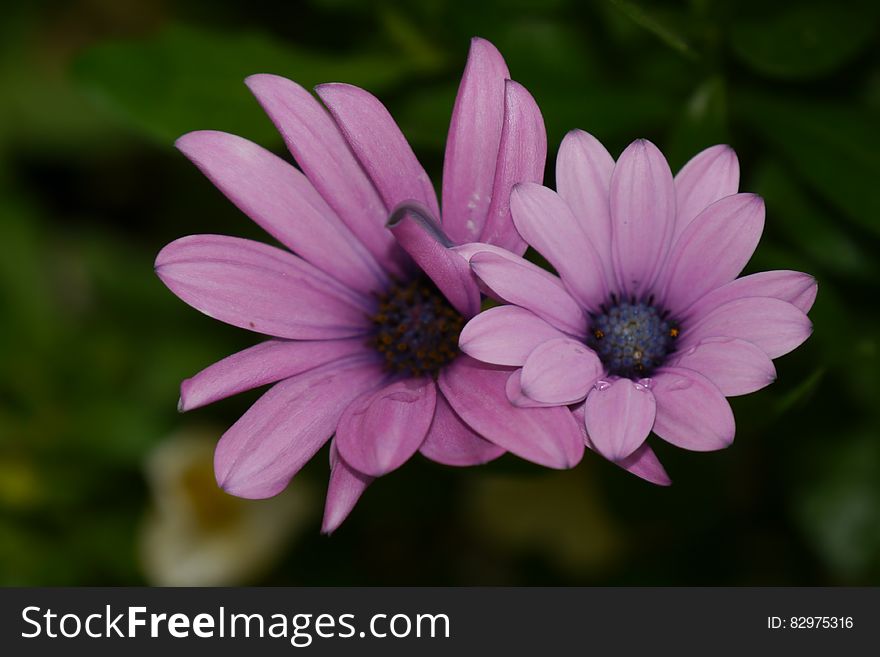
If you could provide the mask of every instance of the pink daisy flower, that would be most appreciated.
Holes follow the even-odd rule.
[[[588,447],[658,485],[671,483],[646,441],[649,433],[688,450],[707,451],[727,447],[734,439],[734,418],[726,397],[752,393],[776,380],[773,361],[805,342],[813,328],[807,314],[817,294],[815,278],[795,271],[770,271],[737,278],[757,246],[764,226],[764,202],[756,195],[738,192],[739,170],[736,154],[728,146],[714,146],[693,157],[674,178],[662,153],[648,140],[635,141],[615,161],[593,136],[573,130],[560,145],[556,175],[558,193],[532,182],[515,186],[511,201],[513,220],[521,236],[555,267],[556,277],[520,257],[489,246],[473,244],[460,247],[485,288],[509,305],[489,309],[470,321],[461,332],[460,348],[472,357],[488,363],[519,368],[507,380],[507,396],[517,407],[570,406],[583,426]]]
[[[439,463],[462,466],[485,463],[507,450],[544,465],[561,468],[576,464],[584,451],[576,423],[565,409],[516,409],[505,398],[506,371],[480,364],[458,352],[459,329],[480,310],[480,292],[465,260],[448,247],[477,239],[521,254],[527,248],[511,223],[508,197],[515,182],[542,180],[547,141],[540,112],[526,89],[511,80],[503,58],[487,40],[474,39],[453,111],[444,164],[442,225],[434,187],[389,113],[374,96],[354,86],[332,83],[315,89],[326,108],[296,83],[273,75],[255,75],[245,81],[277,127],[300,169],[244,138],[216,131],[198,131],[181,137],[176,145],[233,203],[287,249],[229,236],[203,235],[185,237],[166,246],[155,260],[158,277],[184,302],[219,320],[272,338],[220,361],[182,383],[180,409],[186,411],[248,389],[274,384],[222,437],[215,452],[216,481],[228,492],[248,499],[277,495],[334,433],[323,531],[331,532],[344,520],[370,481],[400,466],[418,451]]]

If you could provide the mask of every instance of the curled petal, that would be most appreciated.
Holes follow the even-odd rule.
[[[539,402],[566,405],[572,404],[582,400],[598,378],[604,373],[604,367],[596,354],[584,344],[569,338],[560,338],[544,342],[532,351],[524,363],[521,379],[521,388],[525,395]]]
[[[396,207],[388,222],[388,226],[398,242],[457,310],[467,319],[479,313],[480,303],[479,290],[466,261],[462,256],[449,248],[450,242],[425,207],[409,202]]]
[[[522,366],[531,352],[543,342],[556,338],[566,338],[564,334],[530,311],[514,306],[502,306],[489,309],[481,313],[467,323],[460,334],[459,345],[461,350],[475,359],[494,364],[513,366]]]
[[[397,468],[408,460],[420,447],[431,424],[436,402],[436,386],[432,379],[426,378],[406,379],[395,382],[377,391],[366,393],[350,405],[340,419],[336,434],[337,447],[342,458],[358,471],[371,476],[378,477]]]

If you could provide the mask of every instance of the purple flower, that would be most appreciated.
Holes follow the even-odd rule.
[[[343,84],[324,84],[315,90],[327,109],[298,84],[273,75],[254,75],[246,82],[284,138],[301,171],[257,145],[233,135],[209,130],[182,136],[176,144],[232,202],[289,250],[233,237],[210,235],[187,236],[166,246],[156,258],[156,271],[164,283],[187,304],[218,320],[273,337],[213,365],[181,384],[180,410],[189,410],[251,388],[274,384],[221,438],[215,453],[216,480],[226,491],[245,498],[275,496],[335,432],[323,530],[330,533],[343,521],[371,480],[400,466],[416,452],[443,464],[464,466],[488,462],[507,450],[550,467],[570,467],[579,461],[584,448],[576,422],[565,409],[516,409],[505,399],[506,370],[478,363],[457,351],[460,328],[480,310],[480,294],[466,261],[449,246],[479,240],[522,254],[527,247],[512,225],[508,197],[515,182],[542,180],[547,142],[540,112],[526,89],[511,80],[503,58],[489,42],[474,38],[452,116],[444,164],[442,225],[434,188],[387,109],[363,89]]]
[[[645,441],[651,431],[671,444],[695,451],[717,450],[732,444],[735,430],[734,418],[726,397],[747,394],[774,382],[776,374],[772,360],[798,347],[813,330],[807,315],[818,287],[814,277],[794,271],[770,271],[737,278],[757,246],[764,226],[764,202],[756,195],[738,192],[739,167],[735,153],[728,146],[714,146],[696,155],[674,178],[664,156],[646,140],[633,141],[616,162],[595,138],[581,130],[568,133],[560,148],[556,173],[558,193],[534,183],[517,184],[510,199],[514,223],[522,237],[551,263],[558,273],[558,278],[514,254],[476,243],[459,248],[486,289],[510,304],[485,311],[465,325],[460,338],[461,350],[480,361],[519,368],[507,380],[507,396],[517,407],[570,406],[583,424],[588,446],[638,475],[659,484],[669,484],[668,476]]]

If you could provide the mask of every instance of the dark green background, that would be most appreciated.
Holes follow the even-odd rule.
[[[563,133],[578,126],[598,136],[615,155],[635,137],[648,137],[662,147],[675,170],[704,145],[728,141],[740,155],[743,188],[767,198],[767,228],[749,270],[792,268],[814,273],[820,283],[813,337],[798,351],[777,361],[778,383],[733,403],[739,428],[734,446],[716,454],[687,453],[660,443],[656,447],[675,483],[670,489],[654,488],[589,453],[573,472],[548,472],[508,457],[481,469],[455,470],[417,459],[370,488],[353,515],[331,539],[318,534],[327,467],[323,451],[300,476],[314,489],[314,513],[256,584],[880,584],[880,382],[878,378],[880,201],[880,58],[877,2],[791,2],[696,0],[680,3],[543,1],[425,2],[153,2],[78,0],[6,4],[0,28],[0,584],[128,584],[145,582],[139,558],[140,525],[152,503],[143,461],[170,434],[192,431],[222,432],[257,396],[249,393],[182,416],[175,412],[178,381],[232,351],[255,343],[255,337],[202,316],[172,296],[152,273],[152,259],[165,242],[200,231],[263,238],[171,145],[178,135],[200,127],[233,131],[281,152],[281,141],[241,81],[248,73],[275,72],[307,85],[340,80],[365,86],[384,100],[437,182],[450,111],[471,35],[485,36],[502,49],[514,77],[531,89],[547,119],[551,165]]]

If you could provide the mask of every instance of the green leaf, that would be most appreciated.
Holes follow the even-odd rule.
[[[877,23],[876,12],[867,13],[844,3],[825,3],[821,4],[795,5],[785,8],[774,15],[768,16],[765,11],[759,16],[741,19],[733,23],[730,33],[731,44],[737,57],[758,72],[771,77],[791,79],[815,77],[831,73],[851,59],[870,43],[876,31]]]
[[[275,73],[295,80],[307,88],[326,81],[346,81],[375,91],[401,79],[414,66],[405,59],[386,54],[339,57],[308,51],[274,41],[265,35],[243,31],[225,34],[183,26],[172,26],[147,42],[105,42],[84,52],[76,62],[74,73],[82,85],[96,100],[117,111],[134,128],[164,143],[169,143],[182,134],[195,129],[218,129],[245,135],[258,140],[276,140],[277,136],[255,100],[243,85],[245,77],[257,73]]]

